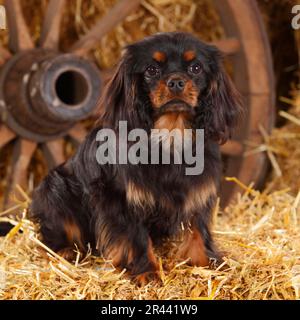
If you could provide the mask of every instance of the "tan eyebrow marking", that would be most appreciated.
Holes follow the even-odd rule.
[[[155,51],[152,56],[154,60],[156,60],[158,62],[165,62],[166,60],[166,54],[163,52],[159,51]]]
[[[191,50],[187,50],[189,51],[185,51],[183,55],[183,57],[185,61],[189,61],[193,60],[196,56],[196,55],[195,51]]]

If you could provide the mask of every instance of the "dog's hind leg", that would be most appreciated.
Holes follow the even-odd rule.
[[[82,196],[82,192],[80,187],[74,180],[74,176],[69,176],[62,166],[57,168],[49,173],[49,174],[35,191],[30,209],[30,216],[34,219],[38,221],[43,242],[51,249],[62,254],[66,258],[71,259],[76,245],[81,251],[85,250],[86,246],[88,223],[83,211]]]

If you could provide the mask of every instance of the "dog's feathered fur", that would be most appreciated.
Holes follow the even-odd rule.
[[[165,33],[152,36],[127,47],[115,73],[105,90],[101,104],[101,114],[94,129],[90,132],[75,155],[64,164],[51,171],[34,193],[30,212],[39,221],[41,234],[44,242],[52,249],[68,256],[76,244],[82,250],[86,250],[88,242],[94,250],[108,259],[112,259],[115,266],[127,269],[132,276],[144,281],[147,276],[155,273],[158,269],[153,247],[166,239],[182,233],[182,243],[178,249],[178,256],[183,259],[189,258],[193,265],[206,265],[219,259],[210,231],[211,212],[215,206],[221,172],[219,145],[227,140],[241,110],[239,97],[230,80],[223,70],[219,51],[214,47],[201,42],[189,34],[181,33]],[[96,151],[99,144],[96,140],[96,134],[100,128],[111,128],[117,132],[119,120],[128,121],[128,129],[141,128],[150,132],[151,128],[176,127],[179,117],[183,117],[181,123],[187,124],[191,128],[205,128],[205,161],[203,174],[195,176],[185,176],[185,164],[131,165],[99,165],[96,160]],[[173,111],[160,113],[161,107],[158,103],[170,95],[166,82],[173,74],[182,76],[189,86],[186,92],[181,93],[181,98],[185,103],[189,102],[190,111],[180,112]],[[189,66],[196,61],[200,63],[195,67]],[[156,66],[149,69],[149,63]]]

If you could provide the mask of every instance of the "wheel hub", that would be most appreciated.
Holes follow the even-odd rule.
[[[38,142],[45,142],[65,135],[77,121],[87,118],[96,107],[100,95],[101,83],[99,72],[94,64],[86,60],[72,54],[59,54],[53,51],[45,49],[36,49],[23,52],[17,54],[5,64],[1,71],[0,78],[0,107],[3,122],[5,122],[9,128],[24,138]]]

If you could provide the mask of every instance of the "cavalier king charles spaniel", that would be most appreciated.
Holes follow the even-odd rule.
[[[131,277],[142,283],[158,275],[159,268],[154,249],[169,239],[180,238],[176,251],[177,258],[189,261],[192,266],[207,266],[221,261],[220,255],[214,244],[210,229],[212,213],[216,203],[221,173],[221,162],[219,146],[228,139],[241,111],[240,97],[222,66],[221,55],[217,48],[202,42],[190,34],[178,32],[156,34],[136,43],[127,46],[115,73],[107,85],[101,99],[99,117],[93,129],[88,135],[73,157],[50,172],[34,193],[30,210],[32,217],[39,222],[41,235],[45,244],[65,257],[72,259],[75,245],[82,251],[86,251],[89,245],[93,251],[112,261],[113,265],[118,268],[126,268]],[[186,175],[187,163],[153,164],[99,164],[95,156],[100,143],[96,139],[99,129],[109,128],[118,133],[120,121],[126,121],[129,129],[142,129],[149,133],[153,129],[180,129],[204,129],[204,169],[201,175]]]

